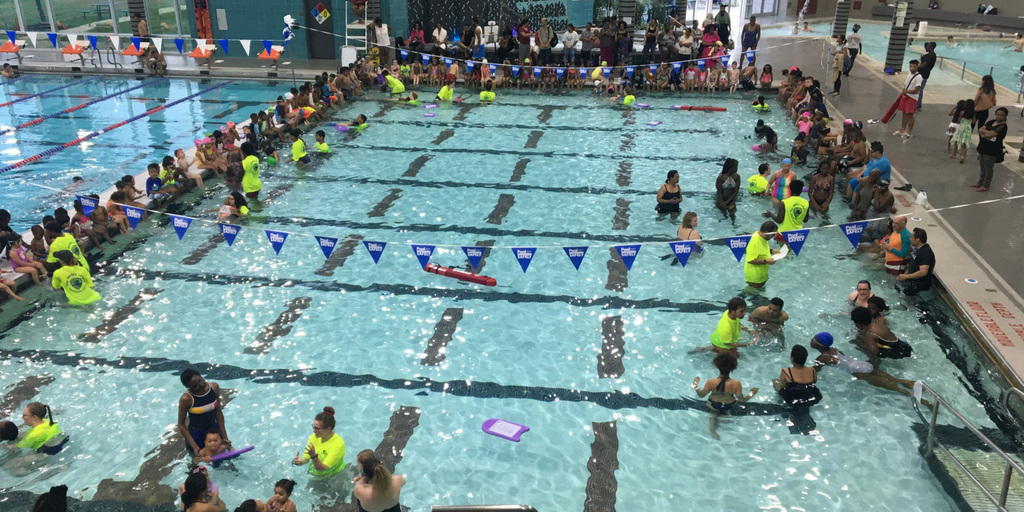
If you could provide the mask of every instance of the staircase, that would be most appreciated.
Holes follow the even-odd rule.
[[[618,17],[621,20],[627,19],[627,26],[631,28],[637,24],[636,16],[637,14],[636,9],[637,5],[636,0],[619,0]]]

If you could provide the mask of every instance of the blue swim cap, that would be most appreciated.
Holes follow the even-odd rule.
[[[785,158],[782,160],[782,164],[791,164],[792,162],[793,161],[789,158]]]
[[[826,347],[830,347],[833,343],[833,338],[831,334],[827,332],[821,332],[817,334],[816,333],[815,337],[818,343]]]

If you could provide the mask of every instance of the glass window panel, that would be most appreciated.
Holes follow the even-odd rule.
[[[26,25],[24,31],[47,32],[51,31],[46,5],[44,0],[20,0],[23,17]]]
[[[16,8],[13,0],[0,0],[0,30],[20,30],[18,23],[16,12]]]
[[[52,0],[50,5],[55,19],[58,23],[59,30],[63,32],[112,33],[113,29],[109,4],[106,0]],[[36,11],[36,0],[19,0],[24,14],[30,9]],[[26,15],[26,24],[29,19]],[[37,12],[34,16],[38,16]]]
[[[149,30],[151,34],[158,35],[178,35],[177,21],[175,15],[175,0],[146,0],[145,4],[147,10]]]

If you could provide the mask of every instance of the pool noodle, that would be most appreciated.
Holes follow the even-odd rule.
[[[215,462],[236,457],[247,452],[251,451],[255,448],[252,444],[238,450],[227,451],[225,452],[211,457],[211,462]]]
[[[336,130],[345,132],[349,131],[350,127],[343,125],[342,125],[338,124],[340,125],[335,125]]]

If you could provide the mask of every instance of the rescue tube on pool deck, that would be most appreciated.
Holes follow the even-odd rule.
[[[460,280],[493,287],[497,284],[495,278],[444,267],[434,263],[430,263],[423,269],[427,272],[433,273],[442,276],[454,278]]]
[[[724,107],[690,106],[671,106],[670,108],[674,110],[691,111],[718,112],[724,112],[728,110]]]

